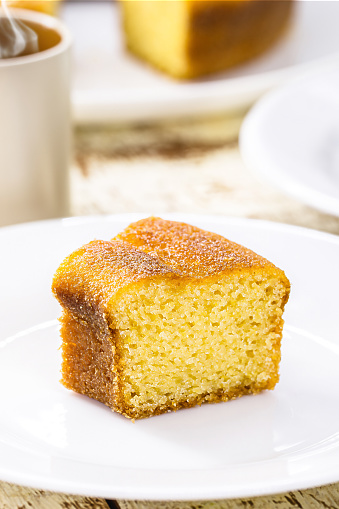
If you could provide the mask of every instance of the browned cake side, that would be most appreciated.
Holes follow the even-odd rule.
[[[190,11],[189,36],[187,40],[187,55],[190,77],[194,77],[230,68],[256,57],[271,48],[281,37],[288,27],[294,5],[293,0],[243,0],[237,1],[209,0],[187,1],[187,7]]]
[[[94,326],[89,324],[85,321],[77,319],[69,313],[64,312],[61,318],[61,335],[63,339],[62,354],[63,359],[62,370],[62,382],[67,388],[89,396],[109,406],[113,406],[118,396],[115,381],[114,365],[113,360],[115,348],[113,333],[109,329],[105,332]]]
[[[107,303],[112,296],[130,285],[136,285],[140,281],[160,278],[177,279],[176,274],[169,268],[163,265],[153,258],[125,242],[92,241],[77,250],[64,260],[56,272],[53,281],[52,290],[65,311],[61,317],[62,357],[62,382],[65,387],[98,400],[115,410],[130,416],[124,411],[125,405],[120,396],[121,386],[119,373],[124,369],[120,358],[119,335],[110,320]]]
[[[283,324],[281,315],[289,293],[289,283],[283,272],[265,259],[245,248],[214,234],[189,225],[155,218],[149,218],[133,224],[111,242],[94,241],[73,253],[60,266],[53,280],[53,291],[64,309],[61,333],[63,340],[62,382],[66,387],[96,399],[131,418],[140,418],[202,403],[224,401],[245,394],[273,388],[279,379],[280,344]],[[264,317],[265,335],[261,350],[257,346],[261,336],[257,325]],[[227,346],[227,334],[241,335],[244,328],[244,339]],[[244,295],[258,300],[258,307],[248,311]],[[232,352],[240,346],[246,348],[242,355]],[[213,371],[219,369],[223,372],[219,382]],[[225,289],[227,301],[223,302],[219,292]],[[234,377],[235,383],[227,381],[227,371]],[[253,365],[260,376],[250,376]],[[186,385],[191,376],[196,380],[191,387]],[[226,322],[231,324],[222,340]],[[261,358],[254,360],[256,350],[261,352]],[[248,326],[253,328],[253,339],[248,334]],[[171,382],[171,376],[178,380],[178,387]],[[160,379],[169,376],[169,385]],[[205,381],[210,378],[216,379],[212,385]],[[228,347],[231,353],[230,359],[226,362]],[[188,315],[187,323],[180,317]],[[182,339],[178,335],[177,330],[182,330]],[[187,376],[182,377],[187,364]],[[193,325],[195,332],[189,340]]]

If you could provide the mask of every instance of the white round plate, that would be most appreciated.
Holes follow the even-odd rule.
[[[235,69],[206,78],[184,82],[175,81],[129,55],[124,49],[118,5],[111,2],[69,2],[62,8],[62,16],[74,35],[74,59],[73,110],[75,121],[79,123],[113,121],[140,121],[166,117],[216,113],[246,108],[256,100],[261,94],[290,77],[320,66],[322,68],[332,64],[339,59],[339,32],[337,27],[339,16],[339,2],[321,1],[311,2],[297,2],[295,17],[291,27],[285,38],[264,55]]]
[[[0,230],[1,253],[0,336],[0,479],[44,489],[109,498],[161,500],[208,499],[251,496],[304,488],[339,480],[339,351],[338,328],[339,238],[315,231],[260,221],[191,215],[171,215],[166,218],[182,220],[222,234],[259,252],[284,269],[292,284],[291,298],[287,306],[281,366],[281,379],[275,390],[225,403],[205,405],[138,421],[134,423],[95,401],[67,390],[60,383],[60,342],[57,319],[61,310],[51,294],[50,286],[53,274],[65,255],[81,245],[95,238],[109,239],[141,215],[123,215],[107,217],[75,218],[14,226]]]
[[[286,193],[322,211],[339,216],[339,68],[307,78],[299,79],[267,95],[254,106],[243,122],[240,134],[240,148],[245,164],[258,175]]]

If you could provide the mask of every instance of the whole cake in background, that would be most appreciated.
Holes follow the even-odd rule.
[[[74,252],[61,264],[54,277],[52,288],[63,309],[61,321],[62,351],[62,382],[67,388],[98,400],[129,418],[136,419],[196,405],[225,401],[244,395],[274,388],[279,379],[280,346],[283,326],[282,314],[289,295],[290,285],[283,271],[253,252],[220,236],[187,224],[151,217],[132,224],[111,241],[93,241]]]
[[[254,58],[272,47],[285,33],[292,15],[294,0],[143,0],[122,0],[123,25],[127,47],[132,53],[173,77],[181,79],[193,78],[227,69]]]

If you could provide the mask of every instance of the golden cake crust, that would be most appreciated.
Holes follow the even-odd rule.
[[[106,314],[106,307],[111,297],[119,290],[129,285],[146,279],[163,278],[173,279],[179,277],[173,270],[161,263],[155,258],[134,247],[130,244],[122,241],[107,241],[97,240],[85,245],[71,254],[60,266],[55,274],[52,285],[52,289],[59,302],[71,312],[81,318],[90,322],[97,321],[103,326],[107,323]]]
[[[145,279],[168,278],[182,284],[209,277],[240,271],[244,272],[255,269],[280,273],[289,288],[289,283],[283,272],[266,259],[250,250],[221,236],[182,222],[168,221],[153,216],[132,224],[111,241],[93,241],[77,250],[68,257],[57,270],[53,280],[52,289],[61,304],[84,319],[93,321],[93,317],[102,324],[106,323],[106,307],[110,299],[120,290]]]
[[[125,241],[139,249],[158,258],[163,264],[187,278],[203,278],[236,271],[257,268],[263,268],[281,271],[266,259],[241,245],[231,241],[219,235],[182,222],[168,221],[154,217],[150,217],[132,224],[114,239]]]

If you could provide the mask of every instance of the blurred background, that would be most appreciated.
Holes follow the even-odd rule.
[[[330,67],[338,67],[339,39],[337,28],[338,2],[295,2],[283,34],[260,54],[228,69],[186,80],[173,78],[128,51],[121,12],[121,2],[72,0],[68,1],[33,1],[11,2],[15,6],[38,9],[61,18],[69,28],[74,38],[72,61],[72,91],[71,95],[73,142],[70,172],[71,188],[71,213],[75,215],[104,213],[137,212],[147,213],[186,212],[261,218],[336,232],[339,225],[337,216],[322,213],[283,192],[252,173],[239,154],[238,135],[244,117],[251,107],[264,93],[308,72],[316,73]],[[254,31],[254,40],[263,38],[263,26]],[[201,4],[234,4],[238,2],[197,2]]]

